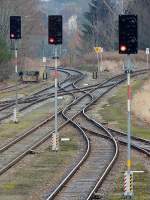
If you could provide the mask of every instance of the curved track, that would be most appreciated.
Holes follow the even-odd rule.
[[[23,111],[28,108],[36,104],[46,100],[50,98],[50,97],[54,97],[54,86],[50,86],[52,87],[47,87],[34,93],[34,94],[28,97],[24,98],[22,98],[18,100],[19,112]],[[64,70],[60,69],[61,72],[66,74],[67,76],[64,80],[59,83],[60,91],[60,95],[62,95],[65,93],[61,92],[67,89],[65,88],[72,87],[73,90],[74,88],[74,83],[80,81],[81,78],[82,80],[83,75],[82,73],[75,70]],[[12,108],[15,104],[14,100],[12,101],[5,101],[1,102],[0,115],[0,121],[1,121],[8,118],[12,116]],[[68,95],[68,92],[67,93]]]
[[[97,156],[96,151],[94,156],[90,154],[91,148],[93,151],[94,145],[91,144],[95,141],[94,136],[93,138],[85,133],[87,132],[83,130],[80,124],[80,120],[77,120],[77,116],[79,117],[79,115],[75,115],[72,113],[72,106],[74,107],[73,111],[78,110],[79,105],[76,108],[74,103],[70,104],[63,112],[64,117],[72,123],[83,135],[86,140],[87,146],[87,150],[81,160],[74,168],[70,173],[60,184],[47,198],[46,200],[57,199],[75,199],[75,198],[88,200],[93,198],[94,194],[98,189],[98,188],[111,168],[113,164],[117,157],[118,152],[118,148],[117,143],[111,132],[106,129],[103,125],[98,123],[90,118],[85,113],[89,106],[94,103],[102,96],[114,87],[122,82],[127,79],[123,74],[119,76],[114,78],[110,80],[103,83],[102,85],[109,85],[106,90],[98,87],[92,90],[79,98],[83,100],[87,95],[91,96],[91,100],[86,107],[84,103],[84,108],[82,108],[82,112],[84,116],[86,120],[93,124],[91,126],[96,126],[99,130],[98,135],[106,139],[112,140],[110,141],[111,147],[104,145],[105,143],[103,139],[101,139],[102,143],[102,145],[99,141],[100,146],[103,145],[106,147],[107,152],[105,157],[101,160],[100,158],[95,160],[94,164],[93,166],[93,162],[90,163],[90,159],[93,161]],[[98,162],[98,166],[105,162],[103,161],[107,161],[104,166],[103,171],[99,166],[99,169],[95,169],[94,167]],[[133,76],[144,73],[144,71],[140,72],[136,72]],[[99,151],[101,148],[95,148]],[[95,175],[91,173],[95,171]],[[71,110],[69,113],[68,114],[68,110]],[[92,170],[86,169],[86,167]],[[81,123],[83,122],[81,118]],[[84,164],[82,164],[83,162],[84,160]],[[97,172],[98,170],[98,174],[96,174]],[[80,110],[79,114],[81,113]],[[90,143],[89,141],[90,138]],[[111,153],[110,151],[111,148]]]
[[[64,92],[69,92],[72,96],[73,94],[70,90],[78,90],[80,94],[80,97],[77,96],[60,114],[60,124],[59,129],[66,124],[70,123],[74,126],[80,131],[82,135],[86,145],[86,149],[80,160],[74,167],[69,174],[50,195],[48,195],[47,200],[56,198],[57,199],[71,199],[68,195],[73,192],[77,197],[77,193],[80,199],[85,199],[87,200],[92,198],[95,192],[111,168],[117,157],[118,153],[118,148],[117,143],[114,136],[101,124],[96,122],[86,115],[86,110],[93,104],[101,97],[113,88],[127,79],[124,75],[119,75],[106,81],[101,84],[94,85],[95,87],[84,90],[80,90],[80,88],[76,88],[75,85],[76,81],[80,80],[84,77],[79,76],[72,83],[68,83],[69,91],[67,91],[68,88],[66,84],[64,85],[59,85]],[[27,143],[32,140],[32,134],[28,134],[27,138],[20,140],[25,148],[21,154],[15,156],[6,162],[5,158],[9,155],[11,156],[14,149],[12,148],[16,148],[15,152],[17,152],[17,146],[22,144],[19,142],[14,142],[15,145],[7,147],[1,149],[2,158],[5,162],[2,162],[0,174],[4,173],[6,170],[12,166],[19,160],[32,150],[45,141],[49,138],[54,130],[53,128],[49,131],[49,126],[47,122],[41,126],[47,126],[48,130],[45,135],[41,135],[28,147]],[[80,124],[85,120],[88,126],[94,127],[98,132],[91,135],[89,130],[84,130]],[[144,71],[140,72],[136,72],[135,76],[145,72]],[[105,151],[105,154],[101,155],[101,151]],[[103,166],[99,169],[98,166]],[[82,184],[87,182],[89,184]],[[98,168],[97,171],[94,167]],[[83,186],[81,191],[81,185]],[[72,199],[75,197],[72,195]],[[65,188],[65,193],[63,188]],[[93,164],[94,161],[95,167]],[[35,128],[35,132],[37,131]],[[24,143],[26,140],[26,144]]]

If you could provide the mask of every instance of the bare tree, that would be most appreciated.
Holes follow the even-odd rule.
[[[37,25],[40,24],[41,19],[41,15],[39,15],[38,4],[38,0],[0,0],[0,36],[1,44],[4,46],[0,46],[0,47],[3,51],[5,45],[5,51],[6,49],[9,51],[10,42],[9,35],[9,17],[12,15],[16,15],[21,16],[22,22],[22,38],[18,43],[19,52],[20,64],[21,66],[23,63],[24,57],[30,54],[29,49],[31,39],[30,39],[32,35],[39,31],[42,28]],[[7,60],[8,63],[8,59],[2,59],[2,56],[0,56],[0,70],[4,72],[0,74],[4,74],[5,71],[7,75],[12,72],[11,68],[11,64],[7,64],[8,68],[6,71],[6,67],[4,70],[4,64]]]

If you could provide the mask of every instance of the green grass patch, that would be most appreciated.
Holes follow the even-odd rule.
[[[40,122],[45,119],[50,115],[53,115],[54,113],[54,108],[50,108],[54,106],[54,102],[49,102],[37,108],[32,110],[31,112],[27,112],[24,116],[20,116],[19,119],[19,123],[17,123],[17,124],[12,121],[7,122],[0,125],[0,144],[3,144],[6,139],[11,138],[28,130],[32,127],[36,125]],[[62,102],[60,100],[58,103],[58,107],[61,108],[70,100],[70,97],[66,96],[65,95],[66,100]]]
[[[124,86],[120,88],[114,96],[108,99],[108,104],[105,104],[101,110],[99,112],[106,121],[111,122],[116,122],[118,128],[126,132],[127,130],[127,86]],[[150,139],[150,134],[149,127],[147,127],[147,128],[138,124],[137,119],[136,119],[132,117],[132,134],[136,136],[142,137],[148,139]],[[137,90],[141,88],[141,85],[143,85],[144,81],[147,80],[147,76],[146,78],[134,80],[132,80],[132,94],[134,94],[138,91]]]
[[[0,187],[4,190],[7,191],[9,191],[15,189],[16,185],[15,183],[11,182],[8,183],[4,184]]]
[[[43,88],[48,87],[52,85],[53,85],[53,81],[51,80],[49,80],[45,82],[35,83],[28,83],[28,86],[23,88],[18,88],[18,97],[19,95],[26,96],[30,95],[32,94],[39,90],[43,89],[41,88],[45,89]],[[12,98],[13,95],[14,97],[16,92],[14,87],[14,91],[9,92],[2,91],[1,95],[0,93],[0,98]],[[18,85],[20,84],[18,81]]]
[[[1,141],[6,139],[11,136],[15,136],[16,134],[24,131],[27,130],[42,120],[46,118],[47,115],[48,117],[48,111],[50,110],[49,106],[51,105],[47,104],[43,106],[32,111],[21,117],[19,117],[19,123],[17,123],[17,124],[12,121],[4,124],[1,124],[0,129],[0,139]]]
[[[15,174],[2,180],[0,178],[0,193],[3,197],[3,200],[8,199],[6,198],[15,199],[16,195],[20,197],[20,200],[24,200],[28,199],[30,195],[34,192],[34,195],[36,195],[35,192],[39,190],[39,187],[44,186],[52,182],[51,186],[63,176],[64,176],[64,173],[67,173],[67,166],[72,164],[74,157],[77,153],[79,147],[78,144],[78,139],[75,133],[72,133],[72,130],[66,129],[66,131],[65,136],[69,136],[71,141],[67,142],[61,142],[60,145],[60,150],[57,152],[52,151],[50,147],[44,151],[39,154],[34,155],[32,158],[32,162],[30,162],[24,167],[18,168]],[[39,195],[36,199],[40,199]]]

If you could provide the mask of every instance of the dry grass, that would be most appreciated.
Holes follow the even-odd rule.
[[[150,102],[149,104],[150,96],[150,80],[148,80],[140,90],[134,95],[132,104],[132,108],[134,115],[143,121],[147,123],[150,123]]]
[[[102,56],[103,58],[103,69],[108,69],[113,73],[120,73],[122,70],[123,62],[124,55],[119,54],[117,51],[113,52],[105,52],[105,50]],[[97,58],[95,53],[93,50],[93,52],[83,55],[76,57],[74,56],[72,67],[76,67],[80,69],[84,69],[85,70],[87,65],[87,70],[91,69],[91,66],[95,71],[97,64]],[[136,68],[140,67],[146,67],[146,56],[144,51],[138,51],[140,52],[136,55],[131,55],[131,58],[134,63],[136,67]],[[70,60],[69,56],[62,60],[62,64],[67,67],[70,66]]]

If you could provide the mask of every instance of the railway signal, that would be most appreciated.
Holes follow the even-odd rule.
[[[138,33],[137,26],[138,20],[137,15],[119,15],[119,53],[122,54],[137,54],[138,52]]]
[[[10,16],[10,39],[13,40],[14,40],[15,52],[15,75],[16,89],[15,106],[13,112],[13,120],[16,124],[18,121],[18,84],[17,80],[18,74],[18,65],[17,67],[18,59],[18,53],[17,40],[21,39],[21,16]]]
[[[57,85],[58,79],[57,74],[58,74],[57,70],[58,62],[58,50],[57,45],[61,45],[62,43],[62,36],[63,32],[62,27],[62,16],[60,15],[52,15],[48,16],[48,43],[52,45],[55,45],[55,57],[54,55],[55,63],[55,130],[52,136],[52,150],[54,151],[58,151],[59,149],[59,136],[58,129],[57,112]]]
[[[63,32],[62,27],[62,16],[60,15],[51,15],[49,16],[48,17],[48,43],[52,45],[55,45],[62,44],[62,30]]]
[[[16,39],[14,40],[21,39],[21,16],[10,16],[10,39]]]
[[[128,92],[127,106],[128,118],[127,123],[128,131],[127,129],[128,135],[128,140],[127,149],[128,147],[127,156],[127,171],[125,172],[124,179],[124,196],[128,199],[130,199],[132,197],[133,193],[133,173],[131,170],[131,94],[132,96],[131,89],[131,80],[130,82],[131,75],[130,75],[133,70],[134,65],[132,63],[131,59],[130,54],[137,54],[138,52],[138,42],[137,23],[137,15],[120,15],[119,18],[119,53],[122,54],[127,54],[127,56],[125,58],[124,67],[125,71],[127,74],[127,85],[128,89],[127,94]]]

